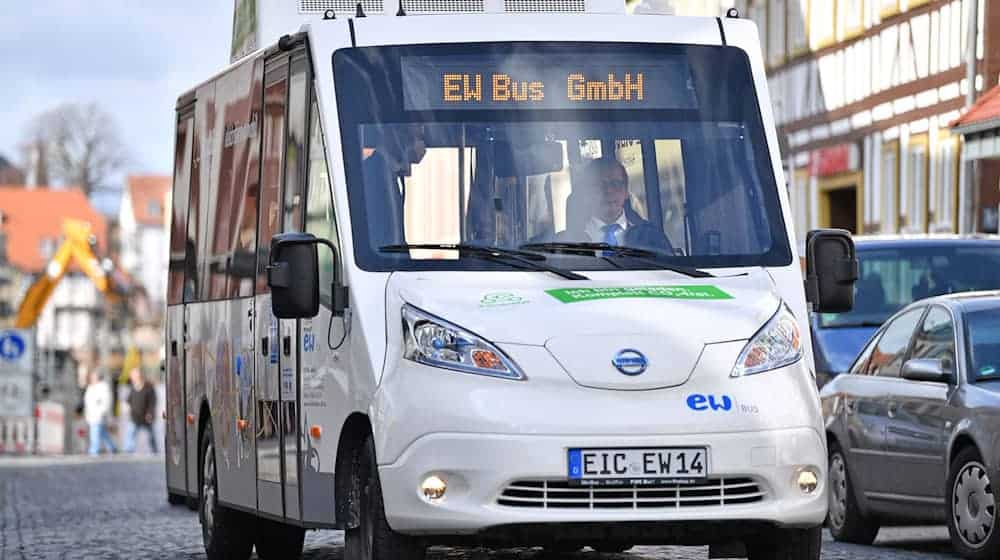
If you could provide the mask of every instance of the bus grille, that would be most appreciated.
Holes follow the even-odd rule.
[[[577,12],[582,13],[586,11],[585,0],[505,0],[505,12]]]
[[[433,13],[480,13],[485,11],[484,0],[401,0],[404,11],[408,14]]]
[[[591,487],[571,486],[567,481],[522,480],[513,482],[503,491],[498,499],[498,505],[521,508],[567,509],[653,509],[725,506],[755,503],[765,499],[766,493],[752,478],[713,478],[693,484],[659,483],[652,485],[639,485],[633,484],[615,487]]]
[[[304,14],[319,13],[323,13],[329,10],[333,10],[338,14],[354,15],[359,2],[366,14],[381,14],[384,10],[384,0],[299,0],[299,12]]]

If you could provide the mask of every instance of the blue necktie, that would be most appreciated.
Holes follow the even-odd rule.
[[[619,246],[620,244],[615,234],[622,229],[620,224],[616,223],[612,223],[604,226],[601,228],[604,233],[604,243],[611,246]]]

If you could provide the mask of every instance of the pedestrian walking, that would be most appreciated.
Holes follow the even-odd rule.
[[[112,395],[110,386],[96,370],[90,372],[87,386],[84,396],[84,415],[89,427],[89,454],[93,456],[99,455],[102,445],[107,448],[108,453],[116,453],[117,449],[110,436],[108,425],[112,407]]]
[[[152,453],[158,453],[156,438],[153,428],[154,414],[156,407],[156,394],[155,389],[147,380],[139,368],[133,368],[129,374],[131,385],[131,390],[128,397],[131,423],[126,433],[125,448],[126,453],[135,453],[136,439],[140,430],[146,431],[148,435],[149,446]]]

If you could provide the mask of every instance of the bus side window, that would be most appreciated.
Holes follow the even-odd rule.
[[[303,50],[300,57],[294,58],[291,63],[289,85],[288,105],[287,138],[285,153],[285,168],[283,216],[282,228],[284,232],[303,231],[303,216],[306,164],[306,156],[307,112],[309,100],[307,85],[310,81],[308,60]]]
[[[167,297],[167,305],[183,303],[186,283],[194,280],[185,278],[188,240],[187,235],[187,215],[192,163],[192,144],[194,120],[193,112],[179,118],[176,131],[174,180],[171,207],[170,246]]]
[[[265,79],[262,131],[263,138],[262,171],[259,206],[257,253],[258,257],[256,294],[270,293],[266,272],[270,255],[270,243],[273,236],[281,231],[281,188],[284,165],[284,145],[288,83],[287,79],[288,69],[287,65],[279,65],[273,69],[269,69]]]
[[[329,240],[334,246],[339,247],[339,239],[330,181],[326,159],[325,142],[320,123],[318,105],[314,95],[312,99],[309,146],[307,199],[305,230],[318,238]],[[324,306],[332,307],[333,258],[328,248],[321,246],[318,248],[320,300]]]

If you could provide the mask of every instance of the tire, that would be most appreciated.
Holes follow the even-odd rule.
[[[846,455],[837,443],[831,443],[829,455],[829,513],[827,519],[827,524],[834,539],[838,541],[864,545],[872,545],[880,528],[878,522],[862,513],[856,499],[854,488],[850,478]]]
[[[386,520],[383,499],[376,461],[373,439],[369,436],[363,444],[356,462],[355,483],[361,485],[358,489],[359,525],[346,531],[345,538],[345,560],[424,560],[426,553],[426,545],[421,540],[394,532]]]
[[[631,549],[635,545],[620,543],[603,543],[591,545],[591,547],[596,551],[602,553],[622,553]]]
[[[993,559],[1000,557],[1000,530],[997,526],[997,498],[993,491],[988,473],[977,450],[971,446],[962,450],[951,463],[946,488],[947,493],[946,508],[948,529],[953,547],[964,558],[975,560]]]
[[[186,505],[188,500],[187,496],[171,492],[167,492],[167,498],[168,504],[172,506]]]
[[[270,520],[258,518],[255,545],[257,556],[262,560],[280,560],[296,558],[301,558],[304,544],[305,530],[302,528]]]
[[[806,529],[779,529],[767,534],[766,538],[757,539],[746,543],[748,560],[820,560],[822,541],[822,526]]]
[[[250,557],[253,547],[253,518],[244,513],[219,505],[217,491],[217,471],[215,463],[215,451],[211,423],[206,426],[201,445],[201,475],[199,489],[199,515],[207,558],[211,560],[245,560]]]

